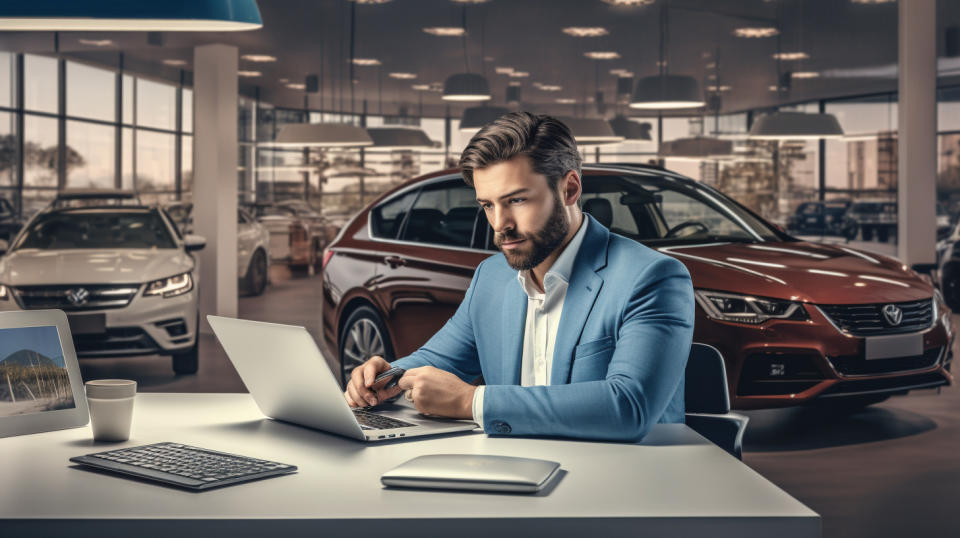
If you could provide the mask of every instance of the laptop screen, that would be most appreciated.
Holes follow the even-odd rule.
[[[51,326],[0,328],[0,417],[76,408],[57,327]]]

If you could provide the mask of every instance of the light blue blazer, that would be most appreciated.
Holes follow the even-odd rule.
[[[406,369],[429,365],[454,373],[467,383],[482,373],[486,384],[483,405],[483,429],[488,433],[638,441],[657,423],[684,421],[684,375],[694,327],[694,295],[689,273],[681,262],[611,232],[587,214],[590,221],[581,248],[576,257],[564,303],[554,353],[550,385],[521,387],[521,358],[528,298],[517,279],[517,273],[500,253],[483,261],[477,268],[465,297],[454,316],[421,348],[393,364]]]

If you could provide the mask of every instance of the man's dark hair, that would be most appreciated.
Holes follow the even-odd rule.
[[[546,115],[537,115],[527,112],[512,112],[504,115],[485,126],[473,137],[462,153],[459,164],[465,182],[472,187],[474,183],[473,172],[520,155],[526,155],[531,159],[533,171],[545,176],[551,188],[556,189],[559,181],[571,170],[581,174],[582,160],[575,141],[568,127],[557,119]]]

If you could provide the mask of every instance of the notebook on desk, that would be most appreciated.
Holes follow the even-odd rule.
[[[260,409],[267,417],[364,441],[379,441],[473,430],[477,425],[471,421],[426,417],[415,409],[402,405],[386,405],[367,411],[350,408],[334,375],[311,335],[302,327],[228,318],[210,315],[207,319],[235,368]]]

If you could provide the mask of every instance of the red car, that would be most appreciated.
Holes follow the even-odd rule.
[[[732,407],[743,409],[789,406],[819,400],[856,407],[870,404],[910,390],[951,384],[952,334],[949,311],[930,282],[894,259],[849,248],[798,241],[709,186],[659,168],[639,165],[588,165],[583,168],[582,208],[615,233],[628,237],[683,261],[692,275],[697,304],[694,341],[715,346],[725,357]],[[480,261],[496,253],[491,229],[472,191],[454,169],[416,178],[386,193],[355,216],[323,254],[323,336],[326,345],[339,356],[344,380],[355,366],[376,353],[390,360],[411,353],[433,335],[456,310]]]

